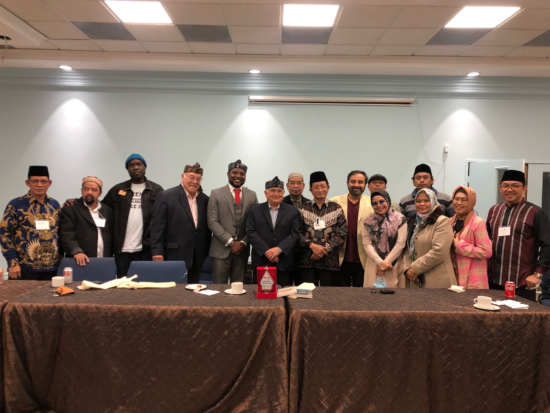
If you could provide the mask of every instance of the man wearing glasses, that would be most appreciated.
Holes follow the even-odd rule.
[[[203,175],[203,170],[198,162],[194,165],[186,165],[181,177],[182,181],[181,185],[171,188],[160,193],[153,209],[151,227],[151,248],[153,261],[185,261],[188,272],[188,283],[193,284],[199,282],[204,262],[208,254],[212,234],[208,227],[207,212],[209,197],[203,193],[199,191]]]
[[[536,295],[535,288],[544,274],[550,269],[550,223],[547,215],[541,208],[525,200],[524,195],[527,189],[524,172],[509,169],[503,175],[499,188],[501,194],[505,201],[492,207],[489,211],[487,222],[488,234],[492,241],[493,255],[488,261],[488,275],[490,289],[504,289],[505,282],[510,281],[515,282],[517,295],[534,301]]]
[[[99,202],[99,197],[102,193],[103,182],[95,176],[83,177],[81,191],[82,197],[69,206],[63,206],[60,223],[60,240],[63,250],[68,257],[74,257],[78,266],[85,266],[89,261],[89,257],[109,257],[113,256],[111,236],[114,230],[114,212],[110,207]]]
[[[58,231],[60,215],[60,206],[58,202],[46,194],[52,183],[49,177],[48,166],[29,166],[28,179],[25,183],[29,189],[28,193],[9,202],[0,223],[0,247],[9,267],[8,275],[10,279],[35,280],[49,280],[55,275],[60,262],[60,256],[58,244]]]

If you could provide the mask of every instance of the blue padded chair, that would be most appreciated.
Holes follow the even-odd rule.
[[[212,267],[212,258],[208,256],[204,263],[201,275],[200,283],[203,284],[213,284]]]
[[[89,258],[90,262],[83,266],[79,266],[74,258],[63,258],[57,271],[57,275],[59,276],[63,275],[63,269],[70,266],[73,270],[73,281],[81,281],[85,280],[95,282],[102,282],[109,281],[116,278],[116,268],[115,259],[112,257],[107,257],[105,258]]]
[[[541,298],[539,302],[541,304],[550,307],[550,271],[549,271],[544,274],[544,275],[541,280],[540,285],[542,291],[541,292]]]
[[[127,275],[129,278],[137,274],[139,277],[133,281],[140,282],[166,282],[187,283],[187,269],[184,261],[133,261],[130,265]]]

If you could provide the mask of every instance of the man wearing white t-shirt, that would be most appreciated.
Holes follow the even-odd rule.
[[[126,167],[131,179],[117,185],[110,189],[102,202],[112,208],[115,213],[115,230],[113,236],[113,246],[117,268],[117,277],[126,276],[130,265],[132,261],[151,260],[150,237],[150,225],[152,214],[152,210],[158,194],[164,190],[161,186],[149,180],[145,176],[147,165],[145,160],[140,154],[131,154],[126,161]]]

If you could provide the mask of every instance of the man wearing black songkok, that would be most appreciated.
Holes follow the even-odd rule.
[[[499,190],[505,202],[493,206],[489,211],[487,222],[487,230],[492,241],[493,255],[488,261],[488,275],[490,289],[504,289],[505,282],[512,281],[516,286],[516,293],[520,296],[534,300],[536,296],[535,288],[539,283],[541,278],[550,268],[550,223],[547,214],[538,206],[526,201],[524,195],[527,190],[524,172],[509,169],[504,173],[499,186]]]
[[[265,184],[265,194],[267,202],[255,205],[250,208],[247,220],[247,231],[248,239],[252,247],[252,266],[254,273],[254,282],[257,278],[257,268],[268,266],[277,267],[277,283],[283,287],[291,284],[291,272],[295,266],[293,248],[299,237],[299,210],[292,205],[283,203],[284,195],[284,182],[276,177]]]

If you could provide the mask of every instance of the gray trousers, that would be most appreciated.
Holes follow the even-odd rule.
[[[235,282],[243,282],[249,257],[245,254],[237,255],[230,253],[227,259],[212,258],[213,272],[213,284],[228,284],[228,281]]]

